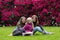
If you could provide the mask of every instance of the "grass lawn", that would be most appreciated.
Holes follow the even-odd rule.
[[[12,32],[15,27],[0,27],[0,40],[60,40],[60,27],[50,27],[46,26],[48,27],[43,27],[44,29],[50,32],[54,32],[54,34],[52,35],[44,35],[38,32],[36,32],[36,34],[32,36],[8,36],[11,32],[12,34]]]

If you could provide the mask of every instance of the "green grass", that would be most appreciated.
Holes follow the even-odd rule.
[[[8,36],[11,32],[12,34],[12,32],[15,27],[0,27],[0,40],[60,40],[60,27],[43,27],[44,29],[50,32],[54,32],[54,34],[52,35],[44,35],[38,32],[34,35],[32,36]]]

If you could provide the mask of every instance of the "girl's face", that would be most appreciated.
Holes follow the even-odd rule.
[[[34,14],[32,17],[33,22],[36,22],[37,18],[36,14],[35,16]]]
[[[32,23],[32,21],[31,20],[27,20],[27,23]]]
[[[25,23],[26,22],[26,18],[24,16],[22,19],[22,23]]]
[[[30,18],[27,18],[27,22],[30,23],[32,23],[32,18],[28,17]]]

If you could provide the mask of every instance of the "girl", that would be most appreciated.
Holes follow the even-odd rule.
[[[22,28],[26,31],[24,32],[32,32],[33,30],[33,26],[34,28],[33,24],[32,19],[31,17],[28,17],[26,21],[26,23],[24,27]]]
[[[19,20],[16,26],[17,26],[15,30],[14,30],[12,34],[8,35],[11,36],[13,36],[11,35],[16,36],[21,35],[23,31],[23,27],[24,27],[26,21],[26,17],[22,16]]]
[[[37,16],[35,15],[32,16],[34,26],[33,33],[35,34],[36,31],[38,31],[44,34],[53,34],[50,32],[48,32],[43,29],[42,26],[39,25],[39,21]]]

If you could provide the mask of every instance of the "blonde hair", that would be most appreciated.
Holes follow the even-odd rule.
[[[30,17],[28,17],[26,21],[28,22],[31,21],[32,23],[32,18]]]
[[[33,28],[34,26],[34,25],[31,17],[28,17],[26,21],[26,24],[31,21],[32,25]]]

